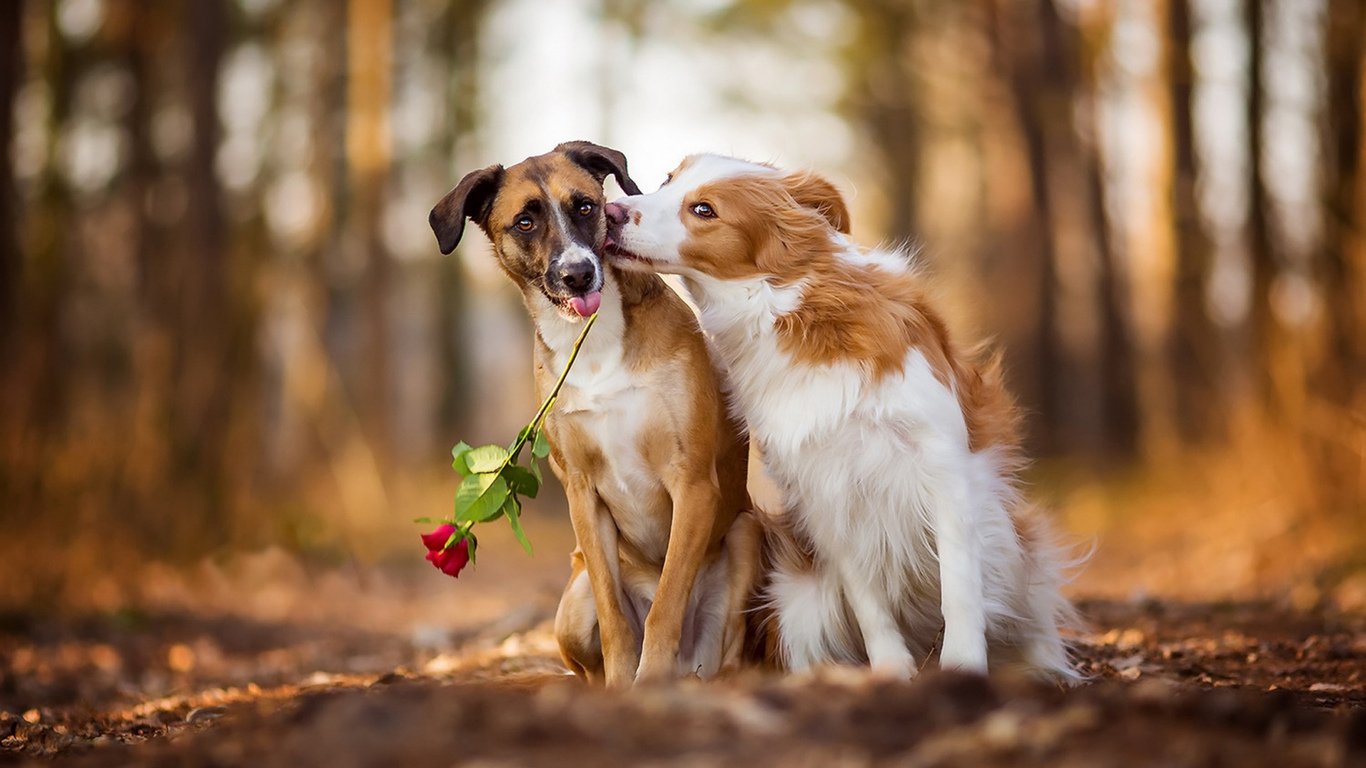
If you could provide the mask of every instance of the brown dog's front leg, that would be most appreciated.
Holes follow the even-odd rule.
[[[606,684],[610,687],[627,687],[632,683],[637,664],[635,633],[623,612],[618,574],[619,570],[616,527],[614,522],[590,483],[582,476],[573,476],[566,485],[572,525],[587,569],[595,603],[601,640]]]
[[[710,482],[698,481],[685,484],[673,497],[673,515],[668,546],[656,596],[645,623],[641,661],[636,676],[637,681],[652,681],[672,678],[676,674],[677,658],[683,622],[700,567],[712,538],[720,497],[719,490]]]

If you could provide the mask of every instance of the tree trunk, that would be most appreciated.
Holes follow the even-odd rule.
[[[1032,215],[1028,234],[1035,267],[1035,289],[1038,299],[1034,330],[1032,370],[1034,399],[1033,408],[1038,417],[1030,439],[1038,453],[1056,452],[1062,447],[1059,429],[1062,419],[1062,405],[1059,387],[1064,362],[1057,330],[1057,247],[1054,230],[1055,203],[1049,177],[1051,164],[1048,120],[1056,119],[1048,91],[1049,57],[1059,53],[1050,51],[1041,22],[1049,11],[1040,6],[1038,16],[1012,14],[1015,4],[1006,2],[992,4],[994,41],[1001,54],[998,66],[1007,78],[1027,158]]]
[[[186,8],[189,97],[193,136],[188,163],[185,258],[180,274],[180,293],[173,368],[174,409],[171,422],[172,454],[176,473],[192,488],[196,499],[204,503],[201,520],[209,537],[224,524],[222,513],[227,489],[224,474],[231,387],[242,380],[242,372],[231,364],[228,353],[233,322],[232,309],[227,300],[230,274],[226,264],[228,235],[215,163],[221,132],[216,108],[220,66],[227,43],[228,9],[225,0],[196,0]]]
[[[1359,0],[1330,0],[1325,16],[1324,63],[1327,84],[1321,169],[1324,224],[1320,263],[1326,313],[1327,343],[1317,367],[1316,387],[1330,408],[1319,409],[1321,428],[1307,430],[1310,450],[1320,474],[1320,507],[1333,513],[1361,508],[1366,499],[1366,478],[1361,451],[1366,444],[1361,415],[1366,399],[1366,311],[1362,307],[1366,286],[1366,190],[1363,186],[1362,169],[1366,125],[1363,120],[1363,41],[1366,37],[1366,11]]]
[[[138,311],[142,315],[143,325],[164,332],[174,316],[171,306],[175,292],[166,277],[172,273],[166,240],[159,237],[158,227],[154,220],[146,215],[147,197],[157,178],[159,167],[151,139],[150,125],[153,89],[157,82],[157,63],[153,54],[155,41],[151,34],[156,14],[167,11],[144,0],[130,0],[123,11],[133,16],[127,27],[125,62],[134,82],[134,95],[128,109],[126,123],[130,141],[130,153],[127,172],[126,193],[132,200],[135,213],[135,251],[137,270]]]
[[[1193,101],[1195,74],[1191,56],[1192,18],[1188,0],[1169,0],[1167,70],[1172,127],[1172,214],[1176,255],[1173,290],[1173,307],[1168,344],[1169,365],[1173,384],[1178,434],[1189,443],[1215,438],[1222,432],[1223,413],[1216,385],[1220,347],[1216,328],[1206,309],[1206,293],[1214,248],[1201,219],[1197,193],[1198,163],[1195,144]]]
[[[1128,282],[1116,260],[1109,233],[1104,184],[1094,154],[1088,159],[1088,186],[1093,225],[1098,242],[1098,257],[1099,263],[1097,299],[1101,330],[1099,338],[1104,436],[1103,446],[1108,454],[1117,458],[1133,457],[1137,449],[1140,428],[1133,337],[1127,320]]]
[[[870,130],[875,149],[887,171],[888,220],[887,233],[897,243],[915,242],[920,236],[917,211],[920,172],[921,122],[918,100],[921,91],[908,64],[912,58],[911,49],[920,19],[914,4],[902,3],[870,2],[865,1],[853,3],[861,25],[860,39],[867,50],[859,57],[850,81],[853,87],[850,101],[857,119]]]
[[[1262,406],[1274,417],[1279,413],[1278,396],[1275,385],[1276,347],[1279,337],[1278,323],[1272,308],[1271,295],[1278,270],[1269,229],[1270,202],[1263,174],[1265,95],[1264,0],[1243,0],[1246,36],[1250,42],[1247,109],[1245,117],[1248,132],[1247,179],[1248,196],[1247,241],[1252,278],[1249,329],[1254,390]]]
[[[465,346],[466,336],[462,331],[465,326],[466,287],[463,267],[457,255],[442,259],[438,267],[440,277],[439,294],[436,305],[437,319],[438,366],[443,380],[440,395],[438,434],[453,441],[464,429],[469,412],[468,403],[472,385]],[[447,96],[449,111],[446,144],[439,149],[442,153],[455,151],[463,138],[473,135],[477,127],[478,54],[476,45],[479,26],[487,6],[486,0],[461,3],[458,10],[451,13],[448,25],[448,49],[450,53],[450,67],[454,74]]]
[[[390,152],[387,123],[392,75],[392,0],[351,0],[348,6],[347,83],[348,227],[355,245],[364,255],[365,270],[362,298],[365,319],[364,370],[359,382],[361,411],[368,438],[376,455],[383,461],[389,460],[391,441],[389,411],[391,401],[388,304],[393,267],[383,243],[380,230]]]
[[[11,354],[16,335],[17,313],[22,256],[19,246],[17,201],[11,152],[14,129],[14,102],[22,70],[22,47],[21,24],[23,17],[23,4],[21,0],[12,0],[0,5],[0,367],[8,371],[14,370]]]
[[[1131,458],[1137,450],[1140,424],[1136,377],[1134,342],[1128,318],[1129,295],[1127,278],[1115,252],[1108,212],[1107,190],[1103,172],[1096,112],[1098,97],[1098,86],[1093,54],[1087,49],[1083,54],[1082,79],[1088,115],[1092,119],[1093,139],[1082,146],[1082,163],[1087,193],[1087,211],[1095,244],[1097,260],[1097,313],[1100,322],[1099,351],[1103,440],[1102,447],[1108,455],[1117,458]]]
[[[62,317],[72,283],[69,250],[75,216],[71,192],[60,171],[57,137],[71,113],[76,74],[83,63],[81,52],[68,48],[57,24],[55,7],[47,8],[44,78],[51,88],[51,106],[46,133],[50,137],[42,186],[29,218],[24,245],[30,253],[22,271],[22,310],[23,345],[27,354],[17,375],[23,376],[15,402],[23,410],[18,417],[50,436],[58,432],[66,411],[68,346],[62,331]]]
[[[1366,11],[1359,0],[1331,0],[1325,19],[1326,114],[1322,164],[1324,219],[1321,262],[1328,320],[1328,344],[1318,380],[1333,403],[1350,408],[1366,374],[1366,335],[1362,334],[1366,319],[1361,308],[1364,284],[1362,271],[1366,264],[1366,200],[1358,199],[1363,159],[1362,41],[1366,39]]]

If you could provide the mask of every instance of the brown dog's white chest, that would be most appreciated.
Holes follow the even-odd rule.
[[[619,335],[612,333],[611,318],[603,316],[586,342],[561,391],[547,424],[551,440],[564,464],[560,471],[585,475],[612,516],[621,537],[648,561],[662,562],[667,548],[673,507],[663,481],[668,459],[652,448],[669,429],[668,404],[660,401],[661,388],[645,373],[631,370],[623,359]],[[551,367],[563,364],[553,352]]]

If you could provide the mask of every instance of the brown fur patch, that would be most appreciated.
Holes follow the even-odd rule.
[[[784,179],[784,186],[799,206],[818,212],[829,222],[830,226],[840,233],[849,234],[851,225],[850,215],[846,203],[836,187],[829,181],[814,173],[791,174]]]

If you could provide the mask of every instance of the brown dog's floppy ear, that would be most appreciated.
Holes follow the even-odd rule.
[[[559,144],[554,151],[562,152],[571,160],[593,174],[600,184],[609,175],[615,176],[623,191],[630,195],[640,195],[641,191],[638,186],[628,175],[626,158],[624,154],[616,150],[585,141],[572,141]]]
[[[473,219],[480,227],[485,229],[495,195],[501,183],[504,171],[502,165],[493,165],[467,174],[430,212],[429,222],[437,238],[442,255],[451,253],[460,242],[467,218]]]
[[[816,210],[838,231],[844,234],[850,234],[850,216],[846,203],[837,188],[829,181],[813,173],[799,173],[787,176],[783,181],[785,188],[798,204],[805,208]]]

